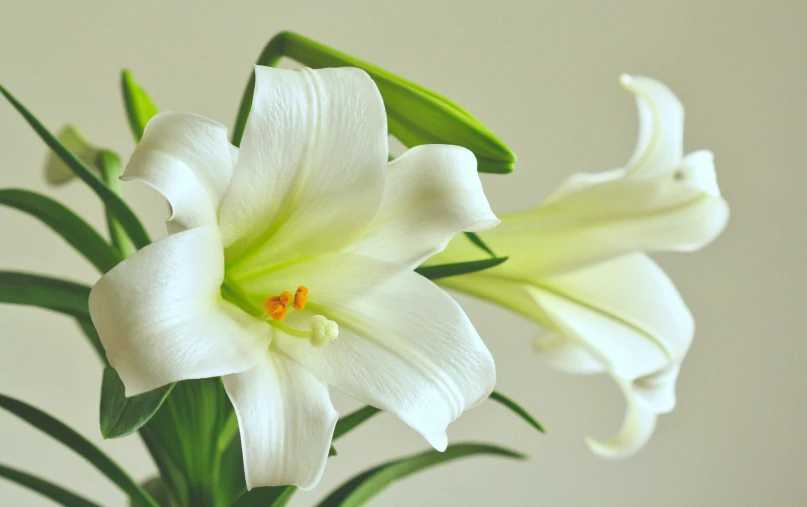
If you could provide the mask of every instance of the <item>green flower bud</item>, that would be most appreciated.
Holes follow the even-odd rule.
[[[275,66],[283,55],[311,68],[340,67],[356,67],[366,71],[375,82],[383,98],[387,112],[389,132],[408,147],[426,144],[449,144],[462,146],[472,151],[478,159],[478,171],[492,173],[512,173],[516,160],[515,154],[499,139],[468,111],[452,101],[419,85],[365,62],[292,32],[281,32],[270,40],[258,60],[258,65]],[[242,103],[233,136],[233,143],[239,145],[249,110],[254,82],[254,76],[250,81]]]
[[[57,137],[60,142],[82,160],[86,165],[95,170],[96,173],[100,174],[96,161],[98,156],[102,149],[93,145],[87,141],[76,127],[68,124],[62,128]],[[55,152],[50,151],[45,162],[45,178],[48,183],[54,185],[62,185],[68,182],[74,178],[75,174]]]

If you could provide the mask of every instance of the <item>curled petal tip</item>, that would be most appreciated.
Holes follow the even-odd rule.
[[[620,77],[619,79],[620,83],[623,87],[629,87],[633,81],[634,79],[632,75],[625,73],[623,73]]]

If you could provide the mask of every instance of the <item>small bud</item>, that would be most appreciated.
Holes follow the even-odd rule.
[[[74,153],[88,166],[100,174],[96,160],[102,149],[95,146],[89,143],[78,130],[75,126],[68,124],[59,132],[57,138],[67,148]],[[73,179],[75,175],[71,169],[67,166],[57,154],[51,150],[48,155],[46,160],[44,169],[46,182],[53,185],[61,185],[66,183]]]

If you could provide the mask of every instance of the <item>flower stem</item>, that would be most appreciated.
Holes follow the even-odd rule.
[[[104,181],[108,188],[120,197],[122,194],[122,186],[119,178],[122,173],[122,169],[119,157],[115,154],[107,150],[103,150],[98,153],[97,163]],[[125,258],[131,255],[134,251],[133,246],[121,224],[114,218],[114,214],[106,207],[106,219],[111,241],[113,245]]]

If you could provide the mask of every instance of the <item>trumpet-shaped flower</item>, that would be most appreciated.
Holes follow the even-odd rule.
[[[497,254],[510,256],[509,261],[488,271],[440,280],[443,285],[495,302],[542,324],[546,331],[537,341],[536,349],[544,363],[570,373],[609,372],[626,397],[627,413],[620,432],[607,442],[587,441],[593,451],[605,457],[622,457],[638,451],[652,435],[658,414],[671,411],[675,404],[675,385],[680,365],[694,336],[694,320],[672,282],[644,252],[661,250],[690,251],[705,246],[721,232],[728,219],[728,206],[719,193],[711,152],[699,151],[683,156],[683,108],[674,94],[664,85],[649,78],[622,76],[622,86],[636,97],[640,119],[639,140],[634,154],[624,168],[596,174],[576,174],[564,183],[538,208],[504,217],[501,225],[482,238]],[[429,263],[455,262],[479,256],[471,243],[459,237]]]
[[[238,417],[248,487],[291,484],[312,488],[322,475],[337,417],[328,395],[328,385],[371,405],[394,413],[440,451],[446,448],[446,425],[490,394],[496,378],[493,359],[460,307],[441,289],[412,270],[425,259],[442,249],[459,230],[482,230],[498,224],[481,189],[474,156],[464,148],[439,145],[417,146],[388,165],[387,128],[383,102],[373,81],[357,68],[289,71],[256,66],[256,85],[250,114],[240,150],[229,144],[225,127],[209,119],[182,112],[161,113],[151,120],[122,177],[141,180],[163,194],[171,206],[167,237],[135,253],[100,279],[90,293],[90,311],[111,365],[118,371],[129,397],[179,380],[220,376]]]

